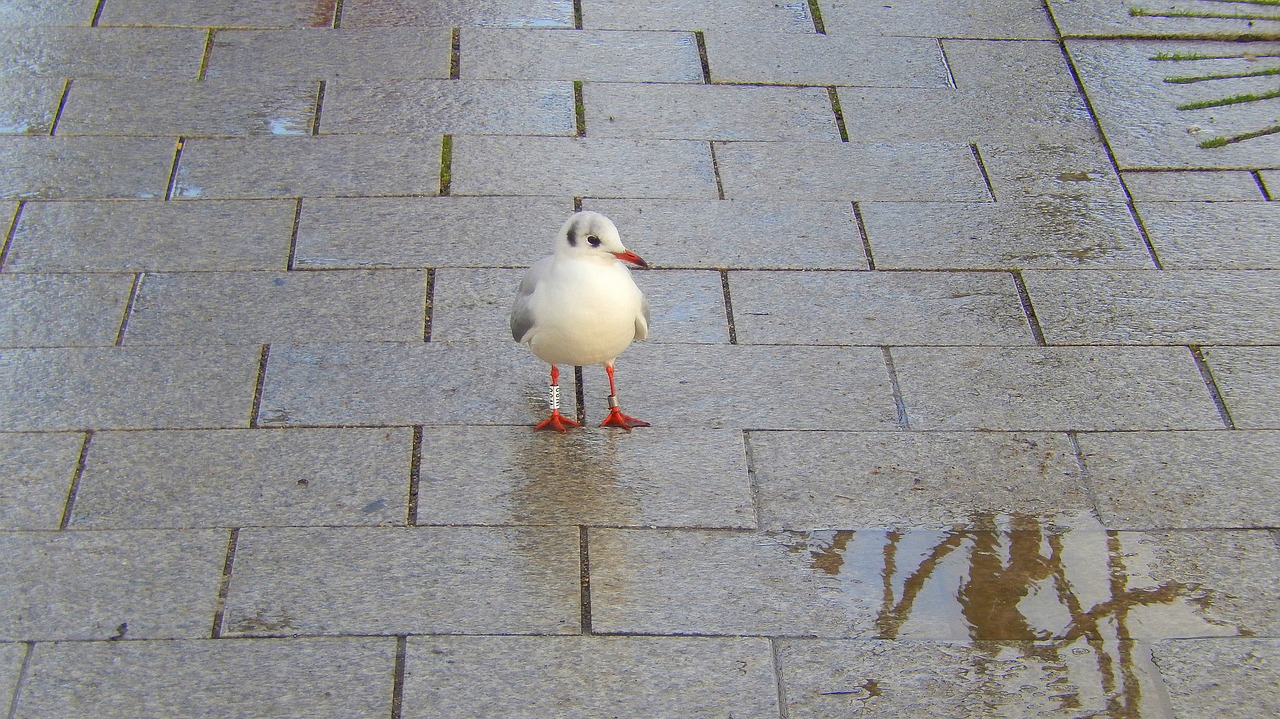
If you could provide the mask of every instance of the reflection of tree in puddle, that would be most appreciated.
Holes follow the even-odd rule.
[[[875,635],[881,639],[968,639],[998,654],[1016,646],[1024,658],[1048,670],[1078,673],[1080,654],[1094,654],[1092,685],[1102,690],[1108,717],[1141,716],[1144,701],[1139,680],[1148,659],[1130,638],[1143,636],[1146,627],[1160,626],[1160,636],[1219,636],[1246,633],[1240,628],[1206,617],[1214,591],[1199,585],[1170,581],[1155,582],[1145,575],[1149,541],[1143,534],[1107,532],[1090,519],[1079,517],[1044,518],[1000,515],[974,517],[968,524],[945,529],[822,531],[799,536],[787,548],[808,554],[809,567],[839,581],[841,593],[862,606],[875,606]],[[1079,708],[1079,692],[1062,685],[1057,709]],[[1080,688],[1082,681],[1056,680]],[[1062,519],[1072,530],[1055,524]]]

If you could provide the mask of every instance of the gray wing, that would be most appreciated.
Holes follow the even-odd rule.
[[[646,340],[648,333],[648,327],[651,317],[650,305],[647,297],[641,292],[642,301],[641,314],[635,319],[635,340]]]
[[[541,277],[552,259],[547,257],[531,266],[524,276],[514,301],[510,317],[510,327],[514,341],[523,343],[526,336],[534,326],[535,320],[531,307],[531,299]]]

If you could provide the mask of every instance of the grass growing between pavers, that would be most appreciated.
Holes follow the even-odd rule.
[[[1191,110],[1225,106],[1260,101],[1280,97],[1280,88],[1260,95],[1252,93],[1246,93],[1217,99],[1198,101],[1177,106],[1177,110]]]
[[[1280,125],[1276,125],[1259,130],[1227,137],[1215,137],[1198,143],[1199,147],[1206,149],[1210,149],[1240,142],[1247,140],[1270,135],[1280,133]]]
[[[442,139],[442,156],[440,170],[440,181],[439,196],[449,196],[451,187],[451,170],[453,137],[449,134],[445,134]]]
[[[1209,75],[1190,76],[1170,77],[1164,78],[1163,82],[1170,84],[1187,84],[1208,81],[1226,79],[1236,79],[1276,75],[1280,75],[1280,67],[1274,67],[1255,71],[1236,73],[1229,73]]]

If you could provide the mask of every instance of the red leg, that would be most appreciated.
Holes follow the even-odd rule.
[[[618,405],[614,374],[614,368],[612,363],[606,363],[605,368],[609,379],[610,389],[609,403],[610,409],[609,414],[600,426],[620,427],[628,431],[635,427],[646,427],[650,424],[622,413]]]
[[[580,423],[561,414],[559,410],[559,386],[558,382],[559,372],[556,366],[552,364],[551,369],[550,398],[551,414],[546,420],[534,426],[534,430],[552,430],[564,433],[570,428],[582,426]]]

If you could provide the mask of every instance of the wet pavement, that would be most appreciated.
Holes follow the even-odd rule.
[[[676,717],[801,719],[874,717],[1249,718],[1280,715],[1280,7],[1270,0],[959,0],[412,1],[0,0],[0,670],[0,717],[156,717]],[[506,314],[522,269],[546,253],[562,220],[578,207],[606,212],[653,269],[635,275],[654,306],[650,341],[623,354],[617,372],[624,407],[653,428],[602,431],[607,383],[599,367],[563,375],[566,400],[589,424],[564,436],[529,430],[545,413],[546,367],[507,337]]]

